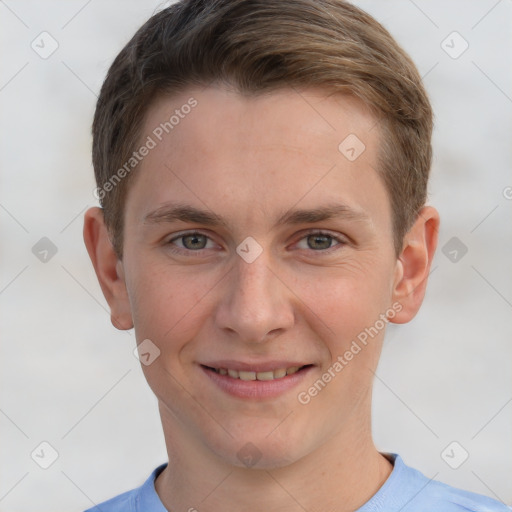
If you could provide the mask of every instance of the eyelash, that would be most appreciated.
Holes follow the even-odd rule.
[[[348,243],[346,239],[321,230],[312,230],[305,233],[295,244],[313,235],[325,236],[331,238],[336,244],[326,249],[315,250],[313,249],[301,249],[303,250],[307,250],[311,252],[325,254],[329,254],[334,250],[340,249]],[[187,255],[191,253],[200,254],[209,249],[205,248],[196,250],[176,247],[173,243],[175,241],[191,235],[198,235],[205,236],[208,240],[212,240],[209,236],[198,231],[188,231],[190,232],[185,232],[178,235],[169,240],[166,244],[170,247],[170,251],[175,254],[183,255]]]

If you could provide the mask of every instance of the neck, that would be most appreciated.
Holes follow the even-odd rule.
[[[171,512],[191,512],[195,509],[201,512],[227,512],[243,510],[249,512],[265,510],[269,512],[302,512],[306,510],[332,510],[347,512],[356,510],[372,497],[388,478],[392,470],[392,464],[376,450],[371,437],[370,423],[340,432],[312,453],[284,467],[269,469],[241,468],[225,462],[205,447],[194,441],[190,432],[182,432],[175,419],[161,411],[169,460],[169,464],[156,480],[155,488],[164,506]]]

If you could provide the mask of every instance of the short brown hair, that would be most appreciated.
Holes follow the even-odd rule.
[[[116,254],[122,258],[124,203],[132,172],[106,189],[101,188],[130,157],[136,146],[149,104],[159,95],[180,92],[189,86],[207,86],[216,82],[228,83],[242,94],[256,94],[289,87],[322,87],[337,93],[355,95],[370,107],[378,119],[382,137],[378,167],[389,194],[393,214],[394,246],[398,256],[404,237],[426,200],[428,178],[431,162],[432,109],[415,65],[383,26],[362,10],[341,0],[182,0],[153,15],[137,32],[115,59],[103,84],[97,104],[93,124],[93,162],[97,185],[102,191],[100,201]]]

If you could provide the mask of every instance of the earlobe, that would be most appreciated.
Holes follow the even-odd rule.
[[[390,321],[394,323],[405,323],[411,320],[417,313],[422,303],[424,296],[432,262],[437,245],[439,225],[439,214],[433,207],[423,207],[415,222],[404,238],[402,251],[396,263],[396,270],[393,288],[393,301],[401,304],[401,311]]]
[[[109,237],[107,228],[104,223],[103,210],[97,207],[92,207],[85,213],[83,234],[86,247],[92,262],[103,293],[110,307],[112,325],[121,330],[126,330],[133,327],[132,315],[122,267],[122,262],[117,256]]]

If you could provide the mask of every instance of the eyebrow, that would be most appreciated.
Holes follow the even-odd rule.
[[[144,217],[144,223],[170,223],[175,221],[179,221],[195,223],[211,226],[222,226],[227,227],[228,223],[220,216],[208,210],[202,210],[189,205],[178,203],[167,203],[152,212],[151,212]]]
[[[314,223],[335,218],[340,218],[355,221],[369,221],[370,219],[366,213],[360,210],[356,210],[346,205],[335,203],[312,209],[305,209],[291,210],[282,215],[278,220],[276,224],[291,224]]]
[[[221,226],[226,228],[230,227],[230,223],[220,216],[211,211],[200,209],[187,204],[175,203],[167,203],[146,215],[143,222],[147,224],[171,223],[176,221],[180,221],[200,224],[213,227]],[[370,220],[369,216],[364,212],[339,203],[334,203],[316,208],[308,209],[297,209],[287,211],[279,217],[273,227],[280,225],[287,224],[292,225],[306,223],[315,223],[331,219],[344,219],[354,221],[362,222]]]

